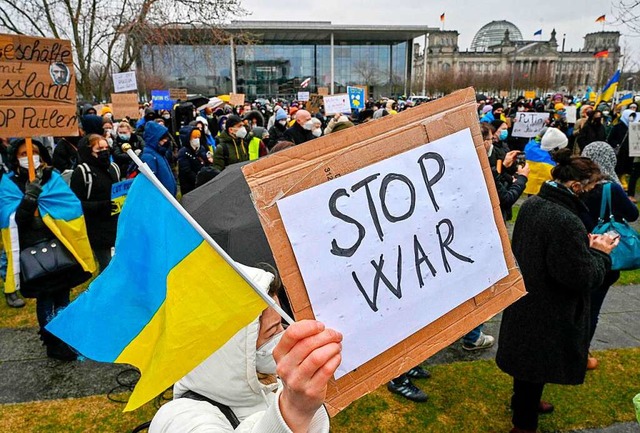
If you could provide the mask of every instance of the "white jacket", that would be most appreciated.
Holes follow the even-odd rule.
[[[280,383],[265,385],[259,382],[255,367],[256,345],[259,328],[259,319],[257,318],[250,324],[241,330],[224,345],[183,378],[174,385],[174,400],[162,406],[155,416],[149,429],[149,433],[203,433],[234,432],[231,425],[219,409],[210,403],[181,397],[186,391],[190,390],[217,402],[230,407],[240,422],[235,432],[274,433],[291,433],[280,412],[278,398],[282,389]],[[329,418],[324,408],[320,408],[314,417],[309,430],[310,433],[325,433],[329,431]],[[246,271],[258,285],[266,291],[274,277],[269,273],[260,269],[244,267]]]

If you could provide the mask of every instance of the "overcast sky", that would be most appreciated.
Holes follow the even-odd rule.
[[[562,45],[562,35],[566,34],[566,49],[582,49],[584,34],[602,30],[602,24],[594,22],[598,16],[606,14],[608,22],[605,26],[605,30],[618,30],[624,35],[627,30],[614,24],[615,18],[614,5],[619,2],[608,0],[546,0],[528,1],[454,0],[364,0],[357,1],[331,0],[283,3],[261,0],[243,0],[243,6],[252,14],[243,19],[256,20],[312,21],[330,21],[335,24],[361,24],[426,25],[433,27],[441,27],[439,18],[442,13],[446,14],[445,29],[456,30],[460,33],[459,46],[461,50],[469,48],[474,35],[485,24],[493,20],[509,20],[518,27],[522,33],[524,39],[535,40],[533,33],[539,29],[543,29],[543,39],[548,39],[553,28],[558,32],[558,43]],[[640,56],[640,37],[624,37],[630,46],[632,57],[637,60]]]

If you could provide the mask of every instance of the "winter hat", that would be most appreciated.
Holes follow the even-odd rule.
[[[560,111],[565,109],[565,105],[562,103],[556,103],[554,106],[554,110],[556,111]]]
[[[541,149],[548,151],[564,148],[568,145],[568,138],[563,132],[556,128],[551,127],[548,128],[541,141]]]
[[[105,114],[109,113],[113,114],[111,107],[105,105],[105,106],[102,107],[100,114],[100,116],[104,116]]]
[[[286,120],[287,116],[287,113],[282,109],[281,109],[277,111],[276,114],[275,120],[278,121],[282,120]]]
[[[196,128],[192,130],[190,136],[191,139],[196,139],[201,137],[201,133],[199,129]]]
[[[290,115],[293,117],[298,110],[298,108],[294,106],[292,106],[289,111]]]
[[[490,105],[485,105],[482,109],[482,114],[484,114],[488,113],[488,112],[493,110],[493,107]]]
[[[620,181],[615,172],[616,161],[617,161],[614,149],[607,142],[598,141],[590,144],[585,147],[582,152],[582,156],[590,159],[598,165],[602,173],[610,180],[620,184]]]
[[[228,115],[226,122],[225,131],[228,132],[230,128],[231,128],[243,123],[242,119],[239,116],[235,115],[230,115],[229,117]]]

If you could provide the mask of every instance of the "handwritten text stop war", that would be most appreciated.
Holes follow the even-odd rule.
[[[414,214],[416,207],[417,189],[413,182],[405,175],[397,173],[388,173],[381,179],[378,191],[379,207],[385,220],[392,224],[409,219]],[[396,281],[395,286],[384,271],[384,254],[370,262],[375,272],[372,295],[366,291],[356,272],[352,272],[352,277],[356,286],[374,312],[378,310],[377,299],[381,280],[392,294],[399,299],[402,297],[401,279],[402,273],[402,245],[397,245]],[[364,225],[354,217],[341,212],[337,206],[339,200],[345,200],[351,197],[344,187],[333,192],[328,203],[331,214],[338,219],[357,228],[358,238],[354,244],[346,246],[333,238],[330,252],[335,256],[348,258],[353,256],[367,235]],[[425,189],[435,212],[440,210],[434,194],[433,188],[443,177],[446,171],[445,161],[440,154],[433,152],[426,152],[416,161],[420,168]],[[439,243],[440,256],[445,272],[451,272],[448,255],[467,263],[475,263],[472,259],[455,251],[452,246],[454,238],[454,225],[450,219],[442,218],[434,227]],[[384,233],[381,218],[378,212],[371,184],[381,176],[380,172],[364,178],[350,188],[352,194],[363,190],[367,199],[369,214],[380,242],[384,242]],[[419,287],[425,286],[421,266],[426,266],[433,277],[437,275],[437,269],[427,255],[417,234],[413,234],[411,246]],[[404,213],[397,215],[392,214],[387,205],[387,196],[392,182],[399,182],[405,185],[409,194],[408,208]],[[438,168],[431,176],[427,167],[428,160],[435,162]]]

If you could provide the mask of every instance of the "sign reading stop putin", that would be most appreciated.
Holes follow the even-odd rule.
[[[65,136],[78,135],[78,123],[76,105],[76,93],[75,74],[73,64],[73,54],[70,41],[66,40],[40,38],[17,35],[0,34],[0,135],[7,137],[28,137],[44,135]]]

